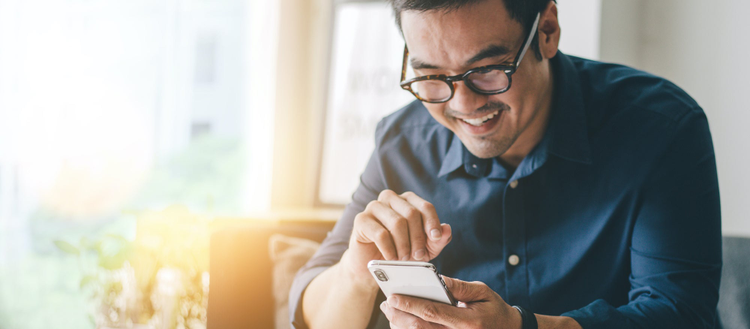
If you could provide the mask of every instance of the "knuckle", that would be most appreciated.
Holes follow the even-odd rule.
[[[362,225],[362,223],[368,219],[368,215],[366,213],[362,212],[362,213],[357,214],[354,219],[353,227],[357,227]]]
[[[463,282],[461,282],[461,283],[457,285],[457,290],[459,290],[461,294],[468,294],[470,290],[470,286],[469,283]]]
[[[411,197],[416,196],[416,194],[410,191],[407,191],[403,193],[400,195],[403,197]]]
[[[408,327],[410,329],[423,329],[425,328],[420,322],[415,319],[413,320],[411,320]]]
[[[437,309],[434,304],[428,304],[422,309],[421,313],[421,317],[426,320],[429,321],[436,318],[437,314]]]
[[[382,201],[392,196],[393,195],[396,193],[389,189],[385,189],[379,193],[378,200],[381,201]]]
[[[366,205],[364,212],[372,212],[372,208],[379,202],[376,200],[374,200],[370,202]]]
[[[420,205],[420,209],[425,212],[434,212],[435,210],[435,208],[433,204],[429,202],[425,201]]]
[[[396,215],[394,215],[393,224],[394,222],[394,227],[398,228],[399,229],[406,229],[408,226],[408,221],[403,217]]]
[[[423,247],[426,243],[426,238],[424,233],[422,232],[412,232],[411,243],[417,248]]]
[[[466,320],[460,320],[459,318],[453,317],[446,317],[444,320],[453,327],[457,327],[471,329],[475,328],[473,324],[472,320],[468,320],[471,321],[467,323]]]
[[[368,215],[365,211],[358,213],[355,217],[355,221],[357,220],[361,221],[367,218],[368,216]]]
[[[378,241],[382,242],[386,241],[389,237],[390,234],[389,233],[386,229],[380,228],[382,229],[378,229],[374,234],[374,238]]]
[[[420,218],[421,218],[421,214],[416,208],[410,207],[405,212],[405,217],[411,220],[416,220]]]
[[[426,240],[426,236],[423,232],[420,231],[416,232],[410,232],[410,241],[413,247],[413,251],[417,251],[417,250],[425,247],[427,243]]]

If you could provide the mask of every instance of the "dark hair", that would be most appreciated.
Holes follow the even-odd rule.
[[[489,0],[388,0],[392,7],[397,26],[402,32],[400,12],[408,10],[413,10],[423,12],[435,10],[441,10],[447,12],[453,11],[465,6]],[[549,2],[557,0],[502,0],[511,18],[519,22],[525,31],[529,31],[537,14],[545,9]],[[538,60],[542,59],[538,44],[538,33],[534,38],[531,46]]]

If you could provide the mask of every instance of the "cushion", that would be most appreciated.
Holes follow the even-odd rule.
[[[306,239],[291,237],[279,234],[274,234],[269,239],[269,250],[271,259],[273,263],[272,275],[273,285],[273,292],[275,307],[275,329],[290,329],[288,302],[290,289],[296,274],[301,267],[310,259],[320,246],[319,243]]]
[[[720,291],[720,296],[718,308],[720,318],[723,328],[750,329],[750,238],[738,237],[727,237],[725,236],[723,240],[723,264]]]

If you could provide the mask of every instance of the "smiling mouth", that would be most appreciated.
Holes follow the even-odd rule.
[[[494,112],[487,115],[486,116],[474,119],[459,119],[473,126],[478,127],[482,125],[496,116],[499,115],[500,110],[498,110]]]

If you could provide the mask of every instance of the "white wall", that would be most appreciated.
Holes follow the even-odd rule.
[[[750,128],[750,110],[743,96],[748,94],[750,71],[750,63],[747,57],[750,52],[750,38],[747,33],[750,26],[745,14],[750,11],[750,2],[743,0],[706,1],[702,0],[661,0],[655,1],[633,0],[603,0],[602,11],[601,59],[630,65],[667,78],[688,92],[704,109],[708,117],[713,137],[719,175],[724,233],[730,235],[750,236],[750,174],[746,168],[750,160]]]
[[[600,22],[601,6],[602,0],[562,0],[558,2],[558,18],[561,28],[561,37],[559,49],[566,54],[591,59],[598,59],[600,55]]]

